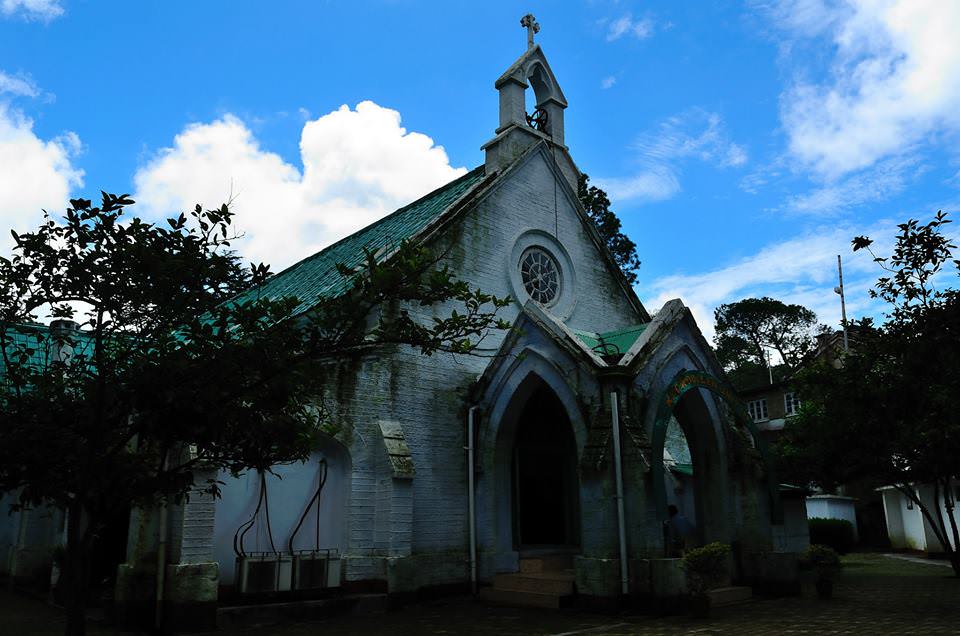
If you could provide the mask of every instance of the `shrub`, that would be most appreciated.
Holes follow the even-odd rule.
[[[845,554],[852,550],[855,544],[853,526],[848,520],[821,518],[811,518],[809,522],[810,543],[828,546],[841,554]]]
[[[840,560],[836,551],[829,546],[817,544],[812,544],[800,555],[800,566],[804,569],[815,569],[838,568],[840,565]]]
[[[730,552],[730,547],[724,543],[714,542],[704,546],[687,551],[682,560],[683,567],[688,575],[691,591],[695,594],[703,594],[712,587],[720,583],[727,572],[727,559]]]

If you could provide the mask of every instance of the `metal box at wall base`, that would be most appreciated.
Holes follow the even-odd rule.
[[[240,594],[257,594],[290,591],[292,562],[291,556],[270,552],[257,552],[236,558],[236,583]]]
[[[293,554],[292,585],[294,590],[312,590],[340,587],[341,565],[339,553],[335,550],[320,550],[316,551],[303,551]]]

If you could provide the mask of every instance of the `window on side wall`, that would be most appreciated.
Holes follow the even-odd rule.
[[[768,415],[767,400],[764,398],[750,401],[747,406],[749,415],[754,422],[761,422],[769,420]]]
[[[788,392],[784,394],[784,411],[786,416],[793,416],[799,414],[800,404],[799,397],[793,392]]]

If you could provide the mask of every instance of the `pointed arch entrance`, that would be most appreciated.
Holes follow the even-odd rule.
[[[514,545],[519,549],[569,548],[579,546],[579,510],[576,442],[569,418],[559,398],[545,383],[539,381],[520,409],[512,446],[512,508]]]
[[[764,470],[764,480],[768,496],[771,522],[782,523],[782,511],[777,482],[765,443],[735,394],[717,378],[705,372],[684,370],[678,373],[668,385],[659,399],[651,439],[651,477],[658,518],[666,521],[668,501],[664,472],[663,451],[671,420],[679,421],[690,444],[696,487],[696,515],[702,519],[702,525],[714,524],[700,531],[705,540],[723,540],[723,519],[727,516],[722,509],[716,508],[724,499],[724,488],[710,493],[706,488],[725,480],[726,474],[717,463],[719,456],[709,449],[719,450],[721,437],[727,437],[728,433],[724,427],[714,429],[710,441],[696,440],[697,435],[710,435],[710,427],[702,424],[710,421],[709,406],[704,398],[709,392],[721,398],[729,408],[738,426],[748,431],[753,446],[760,455]]]
[[[516,572],[523,554],[578,551],[582,543],[581,508],[581,486],[577,469],[579,458],[586,440],[586,429],[578,408],[575,394],[549,359],[533,349],[528,349],[505,372],[489,396],[489,426],[479,434],[478,444],[487,454],[490,470],[482,474],[478,482],[479,542],[488,549],[494,572]]]

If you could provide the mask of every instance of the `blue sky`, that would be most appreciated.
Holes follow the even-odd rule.
[[[849,252],[849,239],[864,232],[888,244],[896,222],[958,208],[960,98],[960,5],[924,0],[776,0],[745,2],[405,2],[116,2],[84,0],[0,0],[0,217],[4,226],[26,229],[38,222],[41,208],[60,210],[69,196],[94,196],[100,189],[135,193],[141,214],[153,218],[199,201],[212,206],[233,195],[247,255],[283,267],[482,162],[481,147],[496,127],[497,97],[492,83],[526,47],[520,16],[532,10],[543,28],[538,38],[568,99],[565,137],[578,166],[608,191],[643,260],[636,291],[651,309],[678,295],[694,310],[709,337],[715,304],[766,294],[813,308],[825,323],[839,321],[835,255],[843,253],[850,315],[876,314],[865,292],[880,273],[865,256]]]

